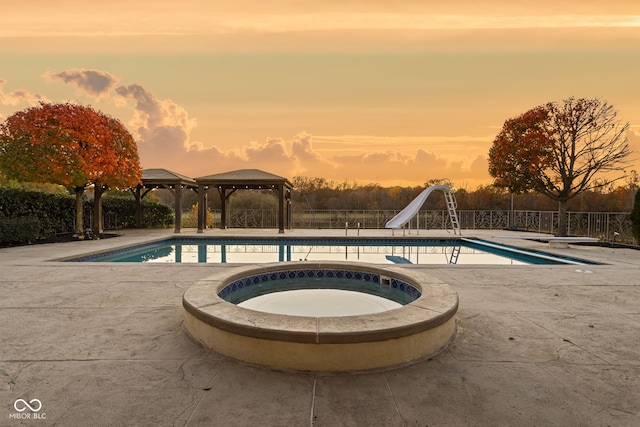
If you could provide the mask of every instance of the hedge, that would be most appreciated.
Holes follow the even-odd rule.
[[[10,219],[21,218],[29,218],[38,220],[39,224],[38,235],[42,237],[49,237],[61,233],[65,233],[73,230],[75,206],[75,200],[73,196],[61,195],[7,188],[0,188],[0,218],[6,218]]]
[[[9,188],[0,188],[0,244],[30,243],[39,238],[47,238],[62,234],[74,232],[75,214],[75,197],[71,195],[63,195]],[[117,228],[134,228],[136,224],[136,202],[134,198],[120,197],[110,197],[106,195],[102,201],[104,218],[117,218],[117,221],[109,221],[107,225]],[[149,200],[143,200],[142,205],[143,218],[142,223],[143,228],[163,228],[170,227],[173,223],[173,210],[168,206]],[[84,221],[83,228],[90,228],[93,209],[93,200],[87,200],[84,204]]]
[[[0,243],[9,245],[16,244],[22,244],[35,242],[40,236],[40,222],[37,218],[30,217],[26,218],[0,218]]]
[[[113,221],[106,220],[104,225],[115,224],[118,229],[126,228],[136,228],[136,204],[135,199],[120,197],[107,197],[102,198],[103,211],[103,215],[106,219],[115,218]],[[173,210],[168,206],[150,200],[142,199],[142,228],[166,228],[172,226],[174,221],[174,217]],[[89,219],[92,215],[93,204],[93,200],[85,201],[85,213],[84,217],[85,223],[85,228],[89,228]]]

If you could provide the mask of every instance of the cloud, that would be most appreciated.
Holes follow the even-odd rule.
[[[376,182],[382,185],[414,185],[438,178],[448,178],[454,181],[477,185],[488,180],[486,159],[478,153],[484,152],[490,138],[465,136],[433,137],[424,136],[404,137],[383,137],[364,135],[318,136],[320,148],[315,147],[313,134],[302,131],[290,138],[266,137],[263,142],[249,141],[226,151],[217,146],[205,147],[202,143],[192,140],[192,132],[197,126],[197,120],[189,115],[186,109],[170,99],[161,99],[156,94],[139,84],[117,85],[119,78],[101,70],[69,69],[58,73],[43,75],[50,81],[60,81],[73,86],[84,95],[94,98],[106,97],[132,116],[125,121],[136,140],[143,168],[165,168],[193,177],[203,176],[237,169],[250,168],[261,169],[291,178],[297,175],[321,177],[334,181]],[[0,80],[0,101],[7,103],[21,100],[34,102],[45,98],[23,90],[5,94],[1,90],[6,81]]]
[[[262,142],[252,141],[228,150],[223,150],[216,146],[206,147],[202,144],[191,140],[191,134],[197,123],[183,107],[168,99],[161,99],[140,84],[116,87],[115,93],[125,99],[134,101],[134,115],[130,122],[137,140],[143,167],[162,167],[194,177],[203,176],[237,169],[250,168],[263,169],[289,178],[296,175],[321,176],[333,180],[359,180],[363,182],[397,183],[421,183],[434,178],[467,179],[474,182],[487,179],[486,160],[481,157],[474,159],[472,164],[458,159],[454,160],[423,149],[399,151],[379,149],[371,144],[367,137],[357,136],[354,141],[342,140],[339,147],[329,153],[315,149],[311,133],[302,131],[288,139],[280,137],[268,137]],[[470,137],[466,144],[478,143]],[[455,144],[463,144],[462,139]]]
[[[7,93],[5,93],[3,89],[7,81],[3,79],[0,79],[0,105],[9,105],[14,106],[23,103],[30,105],[35,105],[41,102],[49,102],[48,98],[42,95],[32,93],[25,89],[20,89]]]
[[[121,86],[115,89],[116,94],[128,99],[133,99],[135,103],[134,111],[135,115],[133,124],[142,132],[164,126],[181,127],[188,135],[196,123],[195,119],[191,119],[185,109],[172,101],[168,99],[162,100],[150,91],[138,84],[133,84],[126,86]]]
[[[191,130],[196,126],[196,120],[189,117],[187,110],[168,99],[162,100],[139,84],[133,84],[126,86],[119,86],[114,90],[117,95],[127,100],[131,100],[135,102],[133,109],[134,113],[130,124],[134,129],[133,133],[137,140],[141,158],[152,161],[156,168],[161,160],[173,162],[183,159],[191,144],[190,139]]]
[[[631,126],[630,130],[627,133],[627,141],[632,152],[629,158],[630,161],[635,162],[640,158],[640,126]],[[629,169],[639,168],[637,164],[629,167]]]
[[[488,179],[486,160],[481,156],[477,156],[469,166],[454,157],[442,156],[419,148],[414,154],[401,153],[393,150],[374,152],[367,152],[360,154],[336,155],[330,158],[339,164],[335,171],[335,178],[350,179],[357,179],[364,182],[377,182],[383,185],[393,185],[393,183],[423,183],[431,179],[449,178],[453,183],[460,183],[464,180],[476,184]]]
[[[324,159],[322,155],[315,151],[312,144],[312,135],[303,131],[295,136],[291,144],[291,149],[292,155],[296,157],[299,162],[299,166],[302,172],[311,167],[324,167],[328,166],[335,167],[334,163]]]
[[[188,170],[183,169],[183,173],[196,177],[243,168],[261,169],[287,177],[292,177],[296,175],[304,175],[323,176],[324,170],[334,168],[332,162],[325,159],[312,148],[312,136],[306,132],[301,132],[290,139],[267,137],[264,142],[250,142],[235,149],[223,151],[216,147],[204,148],[199,144],[192,144],[188,146],[182,158],[183,165],[187,165]]]
[[[141,160],[144,162],[143,167],[164,167],[162,163],[178,164],[184,160],[192,145],[197,150],[197,144],[193,144],[190,140],[191,131],[196,125],[196,120],[189,117],[187,110],[168,99],[159,99],[155,94],[138,84],[123,85],[116,87],[120,79],[116,76],[105,71],[77,68],[55,73],[46,73],[42,76],[49,81],[60,81],[73,86],[82,94],[95,99],[107,97],[117,106],[125,109],[128,105],[128,101],[133,100],[133,115],[128,124],[137,143]]]
[[[228,19],[223,16],[213,21],[208,30],[233,33],[242,32],[274,33],[312,31],[336,31],[415,30],[422,31],[445,30],[479,30],[496,29],[503,30],[529,28],[540,28],[544,29],[557,28],[637,28],[640,24],[639,15],[610,15],[606,14],[588,15],[577,14],[551,15],[547,14],[535,15],[525,15],[521,13],[509,15],[438,14],[430,13],[392,13],[388,11],[373,13],[369,11],[364,13],[338,13],[332,12],[322,13],[274,14],[248,14]]]
[[[105,71],[85,69],[70,69],[54,74],[46,72],[43,76],[46,80],[51,81],[61,80],[65,83],[74,85],[78,91],[83,94],[95,98],[100,98],[109,94],[113,87],[118,83],[119,79],[113,75]]]
[[[200,143],[191,139],[192,130],[198,125],[196,119],[190,117],[185,109],[171,100],[158,98],[155,94],[138,84],[115,87],[115,94],[123,99],[134,101],[133,116],[129,123],[136,138],[143,168],[160,167],[174,170],[189,176],[197,177],[236,169],[249,168],[263,169],[287,176],[308,173],[323,174],[320,170],[333,167],[332,163],[313,150],[312,135],[302,131],[289,140],[278,137],[267,137],[264,142],[252,141],[234,149],[224,151],[215,146],[206,148]]]

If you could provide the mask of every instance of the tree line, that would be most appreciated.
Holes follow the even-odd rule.
[[[316,210],[385,210],[398,211],[404,208],[428,186],[445,180],[433,180],[417,186],[405,186],[383,187],[378,184],[359,184],[355,182],[337,182],[318,177],[296,176],[291,180],[294,185],[292,197],[292,207],[293,211]],[[506,189],[490,185],[480,186],[473,190],[458,188],[451,184],[460,210],[510,210],[513,202],[514,210],[531,210],[558,211],[558,202],[542,194],[531,192],[512,195]],[[584,192],[568,201],[568,210],[576,212],[631,212],[638,183],[637,175],[633,173],[631,178],[620,186],[603,187]],[[277,195],[269,190],[238,190],[229,197],[229,209],[277,209]],[[445,199],[439,191],[429,197],[422,209],[427,210],[447,210]],[[157,190],[154,197],[163,203],[173,206],[173,196],[166,190]],[[195,192],[185,192],[183,206],[191,206],[197,204],[197,196]],[[213,189],[209,199],[209,208],[213,210],[220,208],[220,200]]]

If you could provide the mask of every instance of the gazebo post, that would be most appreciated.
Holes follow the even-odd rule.
[[[175,216],[175,222],[174,233],[181,233],[182,205],[182,186],[179,182],[175,186],[174,194],[175,200],[174,206]]]
[[[292,229],[292,221],[291,200],[291,192],[287,189],[285,189],[286,193],[285,201],[286,209],[286,228],[290,230]]]
[[[227,200],[226,193],[226,189],[223,185],[219,190],[219,192],[221,200],[221,221],[220,228],[222,229],[226,229],[226,223],[227,225],[226,216],[226,204]]]
[[[284,233],[285,221],[285,208],[286,210],[285,203],[285,186],[282,184],[278,185],[279,208],[278,225],[279,223],[279,233]]]
[[[197,233],[203,233],[206,226],[206,199],[207,199],[206,195],[207,191],[204,185],[198,185],[198,228]]]
[[[139,184],[136,188],[134,193],[136,201],[136,228],[141,229],[142,227],[142,196],[141,192],[143,187]]]

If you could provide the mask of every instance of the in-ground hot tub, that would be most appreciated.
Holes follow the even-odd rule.
[[[344,262],[304,262],[300,263],[278,263],[226,269],[194,284],[184,293],[185,328],[194,339],[220,354],[245,362],[283,370],[326,372],[358,371],[387,368],[409,364],[429,357],[443,350],[454,336],[456,331],[455,315],[458,305],[458,296],[450,286],[419,271],[397,267]],[[263,294],[301,288],[353,290],[391,299],[401,303],[401,307],[376,313],[355,315],[307,316],[276,314],[239,307],[237,303]]]

